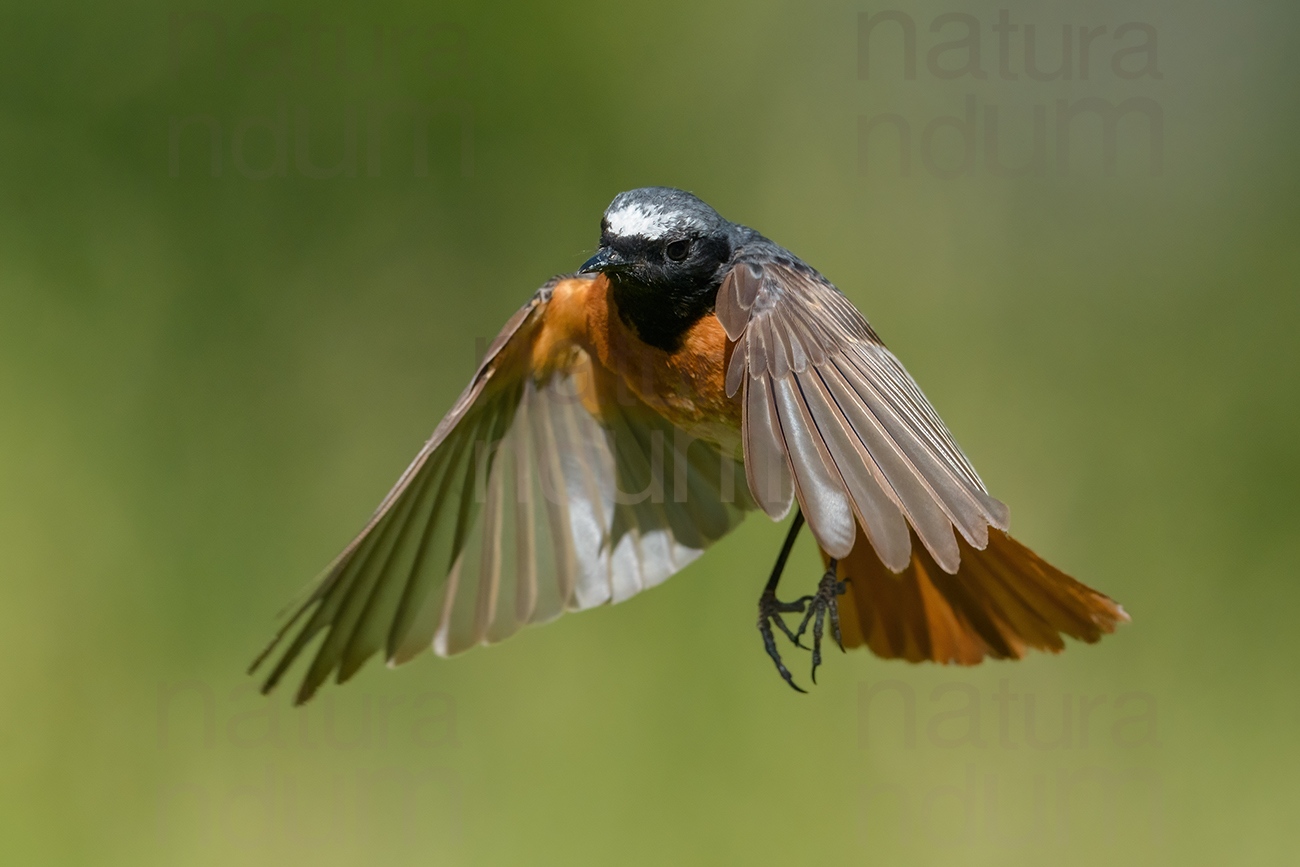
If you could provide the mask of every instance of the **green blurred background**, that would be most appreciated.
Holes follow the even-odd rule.
[[[1010,80],[999,75],[997,4],[914,5],[918,75],[906,79],[897,23],[872,34],[869,79],[859,78],[858,14],[890,8],[842,3],[517,4],[449,3],[298,4],[274,2],[210,10],[183,3],[3,5],[0,35],[0,834],[6,864],[733,863],[1280,864],[1295,857],[1299,702],[1295,693],[1300,403],[1296,17],[1283,3],[1008,3],[1011,24],[1037,24],[1039,66],[1058,66],[1063,24],[1073,27],[1070,79],[1031,80],[1022,29],[1008,35]],[[467,380],[482,342],[551,274],[572,269],[594,248],[600,212],[617,191],[650,183],[682,186],[794,250],[844,288],[922,383],[1029,545],[1125,604],[1135,621],[1099,645],[959,671],[833,654],[811,696],[796,696],[778,681],[754,631],[754,604],[784,531],[756,517],[664,588],[447,661],[428,656],[394,673],[373,665],[303,710],[257,696],[242,670],[274,628],[274,615],[356,530]],[[1121,120],[1110,174],[1096,119],[1074,122],[1068,172],[1055,159],[1057,100],[1136,98],[1162,112],[1161,167],[1153,173],[1146,120]],[[964,112],[968,94],[979,110],[973,171],[941,178],[920,157],[925,125]],[[965,28],[932,21],[950,11],[976,16],[986,78],[936,76],[927,53]],[[1034,105],[1047,112],[1045,170],[1008,178],[986,169],[986,107],[998,111],[1006,164],[1029,160]],[[419,168],[409,120],[393,115],[372,170],[367,111],[416,102],[434,111]],[[859,123],[882,114],[901,114],[912,132],[911,172],[902,174],[891,130],[872,131],[863,172]],[[1145,39],[1128,21],[1152,26],[1157,77],[1117,75],[1114,52]],[[930,165],[960,166],[962,145],[952,124],[933,133]],[[805,537],[789,585],[812,587],[818,564]],[[1084,79],[1078,28],[1101,27]],[[347,172],[348,112],[358,116],[356,172]],[[207,135],[216,128],[221,166],[214,177]],[[1139,54],[1116,60],[1129,75],[1151,60]],[[337,177],[311,171],[345,159]]]

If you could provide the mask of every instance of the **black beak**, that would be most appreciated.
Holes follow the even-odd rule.
[[[596,273],[610,271],[622,267],[625,263],[620,256],[607,247],[601,247],[598,252],[584,263],[580,268],[578,273]]]

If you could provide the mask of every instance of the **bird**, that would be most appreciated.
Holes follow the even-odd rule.
[[[602,216],[598,249],[576,272],[550,279],[510,318],[485,353],[469,383],[367,522],[288,614],[250,673],[280,651],[261,688],[268,693],[319,637],[294,701],[306,702],[331,675],[343,684],[376,654],[397,667],[429,649],[444,658],[576,611],[625,600],[685,568],[754,511],[791,525],[759,598],[757,624],[764,649],[785,682],[801,693],[777,646],[778,635],[811,654],[814,684],[827,624],[840,649],[865,647],[881,658],[963,665],[1064,649],[1064,635],[1092,644],[1130,617],[1116,601],[1056,569],[1008,533],[1008,508],[991,494],[918,385],[849,299],[818,271],[755,230],[729,221],[691,192],[668,187],[645,187],[617,194]],[[823,565],[816,592],[785,602],[776,593],[796,539],[805,524],[816,542]],[[793,631],[782,615],[803,615]]]

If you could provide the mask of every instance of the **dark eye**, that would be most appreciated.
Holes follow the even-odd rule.
[[[675,262],[680,262],[686,259],[690,250],[690,241],[685,239],[673,241],[665,247],[665,253],[667,258]]]

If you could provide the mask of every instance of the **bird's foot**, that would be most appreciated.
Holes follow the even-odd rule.
[[[781,676],[792,688],[799,692],[806,692],[795,683],[789,671],[783,662],[776,646],[772,625],[773,623],[797,646],[802,647],[796,635],[791,631],[782,618],[782,613],[803,613],[809,602],[814,602],[815,596],[805,596],[792,602],[783,602],[777,599],[773,588],[768,588],[761,594],[758,606],[759,611],[758,626],[766,651],[774,662]]]
[[[811,679],[816,684],[816,670],[822,661],[821,652],[821,644],[826,616],[829,614],[832,635],[842,652],[844,651],[838,616],[838,597],[846,592],[847,586],[846,582],[838,579],[833,562],[831,567],[823,576],[819,584],[817,592],[811,597],[804,597],[810,604],[792,640],[796,645],[803,647],[799,640],[811,621],[813,638]]]

